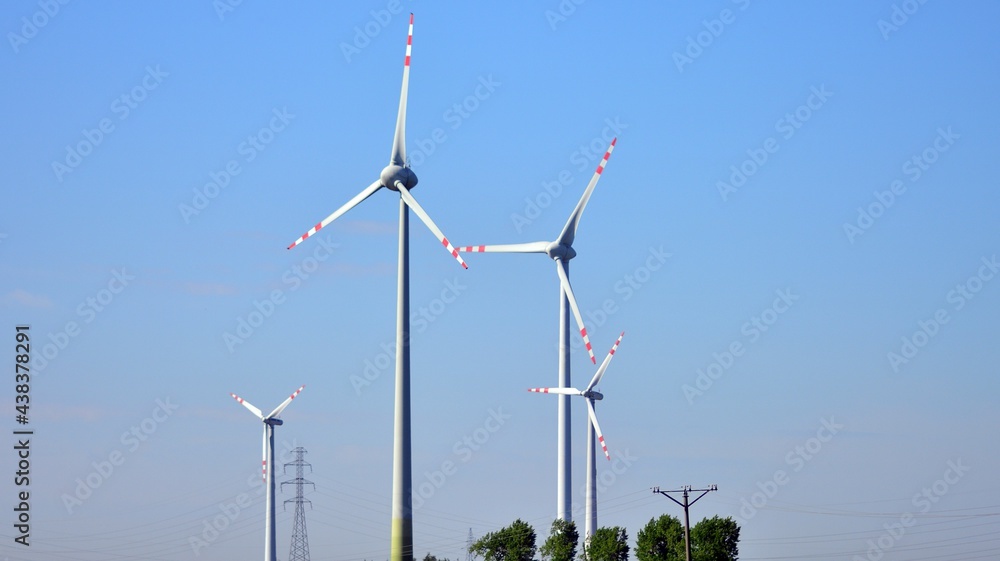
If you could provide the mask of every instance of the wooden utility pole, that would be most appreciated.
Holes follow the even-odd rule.
[[[705,489],[692,490],[690,486],[683,486],[680,490],[663,491],[658,487],[653,488],[654,493],[662,494],[684,508],[685,540],[685,545],[686,561],[691,561],[690,533],[689,514],[689,506],[692,505],[709,492],[718,490],[716,485],[712,485]],[[670,495],[670,493],[681,493],[683,502],[679,501]],[[691,492],[702,493],[689,502],[689,496]]]

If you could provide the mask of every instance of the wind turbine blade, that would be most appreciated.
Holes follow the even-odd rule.
[[[542,393],[547,393],[565,395],[581,395],[582,393],[579,389],[573,388],[564,388],[553,387],[549,388],[532,388],[528,389],[529,392]]]
[[[578,326],[580,330],[580,334],[585,344],[588,353],[593,363],[596,364],[596,359],[578,306],[570,284],[568,276],[563,268],[561,260],[556,259],[556,267],[560,279],[563,292],[567,298]]]
[[[253,413],[257,418],[262,420],[263,416],[261,410],[257,408],[251,404],[235,394],[231,393],[230,395],[237,401]]]
[[[595,172],[559,237],[558,242],[564,245],[571,246],[574,240],[581,216],[608,161],[616,143],[616,138],[614,138],[611,143],[607,151],[604,155]]]
[[[410,17],[403,76],[398,114],[390,162],[397,165],[405,167],[406,163],[405,136],[405,127],[408,84],[412,44],[413,24],[413,15],[411,12]]]
[[[588,410],[588,415],[597,435],[600,444],[608,460],[610,461],[610,457],[601,429],[597,420],[596,413],[593,400],[587,398]]]
[[[304,388],[304,385],[299,388],[292,394],[273,411],[265,418],[270,419],[279,416],[284,409],[291,403]]]
[[[537,241],[539,242],[532,242],[516,244],[502,244],[488,245],[462,246],[458,248],[458,252],[487,252],[510,253],[545,253],[551,242]]]
[[[618,347],[622,340],[624,334],[624,330],[615,343],[602,363],[594,377],[586,389],[585,392],[589,391],[599,384]]]
[[[369,197],[382,187],[380,180],[377,180],[358,194],[321,222],[316,225],[290,245],[287,249],[291,249],[315,234],[321,229]]]
[[[267,478],[267,468],[268,470],[267,461],[268,456],[267,451],[267,446],[268,442],[267,435],[267,426],[265,425],[263,434],[262,447],[262,479],[266,484]]]
[[[395,185],[405,203],[431,231],[447,250],[459,263],[463,268],[468,269],[468,266],[459,254],[458,250],[452,245],[433,221],[403,184],[397,181]]]

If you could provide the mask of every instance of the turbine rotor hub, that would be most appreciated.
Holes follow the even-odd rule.
[[[571,246],[561,244],[557,242],[552,242],[546,249],[547,255],[554,260],[559,259],[566,261],[568,261],[575,257],[577,254]]]
[[[410,168],[397,165],[398,164],[390,164],[384,168],[380,174],[380,180],[383,186],[393,191],[397,191],[396,182],[400,182],[408,191],[417,185],[418,181],[417,177]]]

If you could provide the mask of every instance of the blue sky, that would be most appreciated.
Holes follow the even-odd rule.
[[[33,338],[31,548],[18,545],[9,515],[2,554],[9,559],[223,559],[260,554],[263,508],[256,484],[260,425],[227,396],[234,391],[267,411],[304,383],[277,436],[283,447],[304,446],[317,486],[307,516],[313,560],[384,559],[388,552],[393,387],[387,352],[394,338],[397,201],[384,189],[293,252],[285,246],[376,178],[391,150],[408,14],[415,13],[406,143],[421,183],[413,193],[450,239],[460,245],[550,240],[558,234],[613,134],[619,142],[579,226],[571,278],[599,358],[624,329],[626,336],[602,384],[598,412],[614,462],[601,462],[599,524],[625,526],[632,540],[649,518],[681,511],[649,487],[720,486],[692,509],[692,517],[734,516],[742,526],[741,559],[813,558],[970,559],[996,556],[1000,490],[995,483],[998,310],[995,152],[998,7],[991,3],[900,2],[780,3],[718,1],[694,4],[649,2],[618,8],[594,2],[466,5],[372,2],[275,6],[247,0],[227,11],[209,1],[172,4],[17,2],[3,7],[6,131],[0,142],[5,202],[0,214],[0,304],[9,338],[4,356],[14,361],[14,325],[30,324]],[[413,485],[426,491],[414,516],[416,553],[459,558],[470,528],[477,537],[521,517],[534,525],[541,542],[555,513],[555,400],[524,389],[555,384],[558,282],[551,262],[539,255],[470,255],[462,271],[416,219],[411,220],[411,300],[414,311],[413,359]],[[573,487],[582,525],[585,415],[575,403]],[[579,347],[573,354],[574,384],[586,384],[595,370]],[[287,558],[292,512],[278,510],[279,558]],[[257,309],[267,315],[239,345],[225,342]],[[15,428],[13,381],[2,393]],[[11,450],[0,458],[5,473],[16,471]],[[205,528],[220,516],[229,517],[216,535]]]

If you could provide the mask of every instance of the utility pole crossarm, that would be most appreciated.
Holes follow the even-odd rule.
[[[717,490],[714,485],[713,488],[712,488],[701,490],[695,490],[695,492],[699,492],[700,491],[701,493],[698,497],[691,501],[690,501],[689,505],[693,505],[698,500],[703,497],[709,492]]]
[[[683,492],[683,490],[669,491],[661,491],[659,487],[654,487],[653,490],[654,494],[661,494],[674,502],[680,506],[684,508],[684,504],[671,496],[669,493],[678,493]]]

